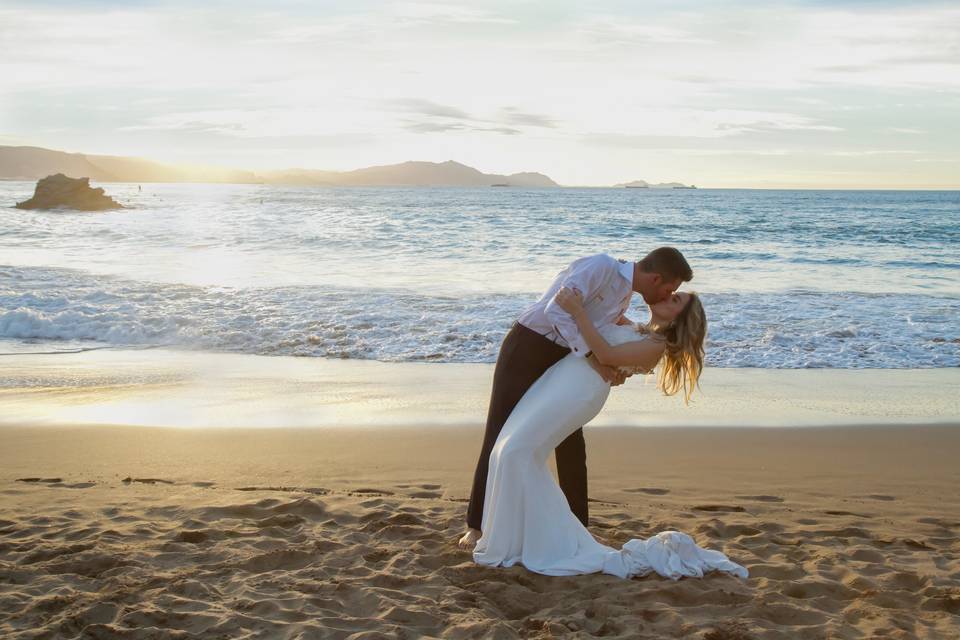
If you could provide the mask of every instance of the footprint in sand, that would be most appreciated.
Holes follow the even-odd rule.
[[[946,592],[935,596],[923,598],[922,602],[921,609],[927,611],[944,611],[954,615],[960,615],[960,599]]]
[[[905,538],[902,541],[904,545],[910,548],[921,550],[934,550],[934,547],[931,546],[922,541],[918,541],[913,539]]]
[[[410,498],[425,499],[434,499],[442,497],[442,492],[433,491],[420,491],[409,494]]]
[[[694,510],[712,512],[744,512],[745,510],[743,507],[735,505],[700,505],[692,507]]]
[[[857,549],[848,555],[850,559],[863,562],[876,563],[880,564],[885,561],[887,556],[877,551],[865,549]]]
[[[61,485],[65,488],[79,489],[83,489],[92,487],[96,485],[96,483],[91,481],[86,482],[81,482]]]
[[[164,479],[150,478],[133,478],[128,476],[121,481],[125,484],[136,483],[152,484],[156,484],[158,483],[172,485],[175,483],[169,480]]]
[[[953,522],[935,517],[925,517],[919,518],[916,521],[923,524],[930,524],[945,528],[960,527],[960,522]]]
[[[62,478],[45,478],[31,477],[29,478],[22,478],[15,480],[18,482],[45,484],[55,487],[77,489],[83,489],[93,487],[97,483],[90,481],[73,483],[69,484],[64,484]]]
[[[441,485],[437,484],[403,484],[395,486],[402,489],[418,489],[407,494],[409,497],[417,499],[436,499],[442,497],[443,493]]]
[[[173,539],[177,542],[184,542],[194,544],[198,544],[207,541],[210,537],[208,533],[204,531],[182,531]]]
[[[893,496],[881,494],[870,494],[865,497],[876,500],[885,501],[893,501],[897,499]]]
[[[311,488],[279,486],[266,486],[262,487],[258,486],[249,486],[236,488],[234,490],[247,492],[256,491],[269,491],[303,493],[307,493],[315,495],[326,495],[330,493],[330,490],[323,488]]]
[[[624,489],[623,492],[634,493],[644,493],[650,495],[665,495],[671,492],[669,489],[659,488],[648,488],[638,488]]]
[[[743,495],[734,497],[738,499],[764,502],[779,503],[785,502],[782,497],[771,495]]]
[[[842,516],[842,515],[859,517],[864,518],[872,518],[873,516],[862,514],[841,510],[828,510],[823,512],[826,514]]]
[[[383,489],[367,488],[358,488],[348,492],[348,495],[354,496],[365,495],[374,495],[391,496],[396,494],[391,491]]]

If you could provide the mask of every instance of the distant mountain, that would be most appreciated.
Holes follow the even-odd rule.
[[[615,184],[614,187],[625,188],[664,188],[687,189],[694,189],[697,188],[693,185],[688,186],[678,182],[660,183],[651,184],[641,180],[636,180],[631,182]]]
[[[440,163],[417,161],[407,161],[400,164],[370,167],[344,172],[316,171],[299,169],[265,172],[261,174],[267,182],[281,184],[303,184],[365,186],[488,186],[497,183],[521,187],[547,187],[558,186],[551,178],[539,173],[518,173],[509,175],[487,174],[468,166],[451,160]]]
[[[63,173],[72,177],[88,177],[99,182],[201,182],[240,183],[259,182],[252,172],[209,167],[167,165],[136,158],[69,153],[34,147],[22,147],[0,146],[0,179],[37,179],[58,173]]]
[[[681,183],[675,182],[670,182],[668,183],[658,183],[650,185],[650,188],[661,188],[684,189],[696,189],[695,185],[685,185]]]
[[[259,183],[301,185],[336,186],[488,186],[495,184],[522,187],[552,187],[558,185],[546,175],[529,172],[508,175],[485,174],[471,167],[452,161],[440,163],[410,161],[394,165],[378,166],[342,172],[302,169],[290,169],[254,172],[213,167],[167,165],[137,158],[68,153],[35,147],[0,146],[0,179],[17,179],[34,180],[59,172],[74,177],[88,177],[99,182],[180,182]]]
[[[99,167],[91,163],[87,156],[77,153],[68,153],[35,147],[10,147],[0,146],[0,177],[11,179],[39,179],[59,172],[74,177],[88,177],[96,181],[112,181],[116,178]]]
[[[541,173],[533,172],[521,172],[519,173],[511,174],[505,177],[505,183],[512,186],[546,187],[549,186],[560,186],[547,176]],[[491,178],[496,178],[499,176],[490,175]]]
[[[89,155],[87,157],[92,164],[101,168],[117,179],[101,181],[135,182],[193,182],[216,183],[256,183],[261,181],[253,172],[247,171],[205,166],[186,166],[168,165],[137,158],[110,156]]]

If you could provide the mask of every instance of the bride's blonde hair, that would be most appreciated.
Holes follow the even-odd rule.
[[[707,319],[699,296],[691,292],[689,301],[671,324],[665,328],[641,327],[641,331],[645,333],[656,332],[665,338],[666,347],[660,363],[657,385],[665,395],[673,395],[683,390],[685,403],[689,403],[690,397],[696,387],[702,370],[705,352],[703,346],[707,330]]]

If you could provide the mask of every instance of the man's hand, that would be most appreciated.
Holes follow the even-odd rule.
[[[561,287],[555,295],[556,302],[561,308],[572,316],[583,310],[583,298],[582,293],[578,290],[565,287]]]

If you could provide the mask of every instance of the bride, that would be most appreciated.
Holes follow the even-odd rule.
[[[717,551],[699,548],[688,534],[666,530],[646,539],[632,539],[618,550],[599,543],[571,511],[566,498],[546,465],[549,453],[570,434],[600,413],[611,387],[593,368],[594,363],[626,368],[630,373],[651,371],[660,363],[658,387],[670,396],[682,390],[686,402],[696,386],[703,364],[706,317],[698,295],[679,291],[661,303],[650,305],[651,319],[648,325],[607,325],[598,330],[586,314],[580,293],[563,287],[557,294],[557,303],[573,317],[593,355],[589,359],[568,355],[551,367],[531,386],[511,413],[496,442],[490,458],[482,522],[482,534],[473,551],[474,560],[483,565],[508,567],[519,563],[532,571],[547,575],[572,575],[602,572],[626,578],[654,573],[673,579],[689,576],[702,577],[705,572],[718,570],[746,579],[748,571]]]

